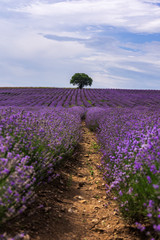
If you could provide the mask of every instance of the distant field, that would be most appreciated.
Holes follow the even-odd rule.
[[[0,88],[0,106],[16,106],[21,107],[30,106],[35,107],[35,106],[39,107],[43,106],[44,107],[55,107],[59,106],[66,107],[78,106],[91,107],[129,107],[133,108],[148,107],[153,107],[155,108],[160,106],[160,90],[134,90],[112,89],[85,89],[79,90],[81,89],[59,88]]]

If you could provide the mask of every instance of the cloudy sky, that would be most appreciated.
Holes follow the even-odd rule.
[[[17,86],[70,87],[70,79],[75,72],[83,72],[89,75],[93,80],[93,88],[116,88],[139,89],[160,89],[160,0],[58,0],[0,0],[0,87],[5,86]]]

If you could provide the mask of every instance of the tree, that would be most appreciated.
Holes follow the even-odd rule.
[[[75,73],[72,77],[70,81],[70,83],[74,85],[78,85],[78,88],[81,89],[85,86],[91,86],[93,81],[92,78],[90,78],[87,74],[83,73]]]

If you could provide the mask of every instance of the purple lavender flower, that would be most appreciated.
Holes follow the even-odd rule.
[[[158,188],[159,190],[159,185],[157,184],[153,184],[153,188],[157,190]]]

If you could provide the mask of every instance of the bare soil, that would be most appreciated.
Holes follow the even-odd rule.
[[[100,165],[101,155],[97,148],[97,144],[95,134],[87,129],[84,122],[82,125],[82,139],[77,150],[77,155],[72,159],[67,159],[64,165],[60,170],[60,177],[59,177],[51,183],[45,183],[37,189],[37,196],[35,201],[28,209],[25,213],[9,222],[1,228],[0,232],[6,232],[12,236],[22,232],[26,234],[24,238],[26,240],[126,240],[135,240],[146,239],[145,237],[140,235],[134,227],[129,225],[121,218],[116,202],[111,197],[106,195],[105,186],[105,181],[103,180],[103,176],[97,166]]]

